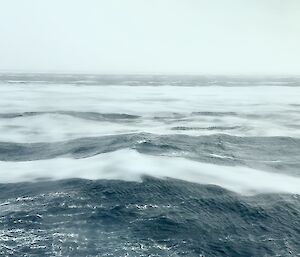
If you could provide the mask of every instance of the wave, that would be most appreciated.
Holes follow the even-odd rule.
[[[52,142],[73,140],[85,137],[96,137],[108,135],[113,135],[135,133],[149,133],[162,135],[175,134],[173,133],[192,136],[202,136],[223,133],[235,136],[246,137],[271,137],[282,136],[287,137],[300,138],[298,113],[290,111],[286,117],[284,113],[268,114],[264,114],[225,112],[209,112],[187,113],[169,112],[146,114],[136,114],[124,112],[114,113],[113,112],[103,113],[95,111],[61,111],[15,112],[0,113],[0,142],[34,143],[43,142]]]
[[[299,175],[300,163],[299,153],[300,145],[300,139],[281,137],[238,137],[221,134],[217,135],[194,137],[183,135],[158,135],[143,133],[138,133],[90,138],[82,138],[74,140],[51,143],[40,143],[26,144],[6,142],[0,142],[0,170],[5,171],[0,176],[1,183],[27,181],[32,181],[45,178],[52,179],[81,178],[88,179],[118,179],[138,181],[145,175],[153,176],[161,178],[167,177],[205,184],[214,184],[242,194],[269,192],[299,193],[298,189],[300,181]]]
[[[80,159],[59,158],[48,160],[43,160],[27,162],[0,162],[0,170],[5,171],[0,174],[0,182],[5,183],[29,181],[34,181],[42,179],[58,179],[77,178],[97,180],[98,179],[113,179],[129,181],[141,181],[144,175],[160,178],[173,178],[203,184],[209,184],[218,185],[229,190],[242,194],[249,195],[259,193],[271,193],[275,192],[296,194],[300,194],[300,178],[289,175],[269,172],[237,166],[231,166],[233,167],[198,162],[178,157],[156,156],[145,155],[129,149],[125,149],[88,158]]]
[[[234,76],[236,77],[216,76],[199,76],[191,75],[187,76],[179,75],[172,75],[167,76],[163,75],[103,75],[81,74],[48,74],[44,73],[30,74],[24,74],[2,73],[0,76],[0,84],[36,84],[40,85],[51,84],[63,84],[78,85],[82,86],[95,85],[108,86],[112,85],[135,86],[160,86],[167,85],[171,86],[194,87],[212,86],[217,85],[226,87],[243,86],[286,86],[284,87],[293,86],[299,86],[300,82],[299,78],[295,77],[278,78],[270,77],[269,78],[265,77],[256,78],[252,77],[242,77]]]
[[[113,251],[113,256],[159,256],[163,257],[178,256],[194,257],[195,256],[296,256],[299,251],[298,237],[300,224],[299,215],[300,198],[295,195],[262,194],[251,197],[238,195],[216,186],[195,184],[171,179],[163,180],[145,177],[142,183],[111,180],[99,180],[95,181],[78,179],[34,183],[0,184],[1,235],[0,240],[0,253],[4,256],[58,256],[111,256]]]
[[[0,160],[8,160],[12,161],[34,159],[52,158],[60,155],[71,154],[78,158],[83,158],[91,154],[113,151],[124,148],[133,148],[143,152],[158,154],[172,152],[173,155],[176,152],[180,153],[209,154],[221,155],[225,153],[233,159],[240,159],[243,151],[249,160],[258,158],[272,160],[276,159],[280,156],[286,160],[290,156],[295,160],[296,155],[300,147],[300,139],[288,137],[241,137],[224,134],[216,134],[204,136],[191,136],[178,134],[166,135],[159,135],[147,133],[132,133],[125,134],[95,137],[88,137],[58,142],[28,143],[0,142]],[[41,152],[45,153],[43,158],[37,154]],[[281,150],[285,150],[286,155],[282,155]]]
[[[297,255],[299,248],[297,237],[299,233],[300,159],[299,78],[264,79],[149,76],[39,75],[33,74],[4,76],[0,74],[0,211],[0,255],[69,256],[123,256],[127,255],[136,256],[276,256]]]
[[[202,127],[191,127],[183,126],[180,126],[176,127],[172,127],[171,130],[187,131],[192,130],[217,130],[221,131],[232,130],[241,128],[241,126],[218,126]]]
[[[41,116],[39,115],[53,114],[66,115],[78,118],[90,120],[105,121],[116,121],[121,122],[119,121],[125,120],[127,121],[133,119],[137,119],[141,116],[121,113],[109,113],[87,112],[65,111],[50,111],[48,112],[32,112],[10,113],[0,113],[0,118],[4,119],[8,119],[24,117]]]
[[[140,115],[136,115],[125,113],[103,113],[99,112],[77,111],[63,111],[58,110],[54,111],[36,111],[4,113],[0,113],[0,119],[11,119],[16,118],[37,116],[49,114],[55,114],[66,115],[80,118],[85,119],[91,119],[96,120],[109,119],[137,119],[142,117]],[[190,118],[191,119],[197,117],[227,117],[234,116],[244,118],[253,118],[251,119],[267,118],[268,115],[261,113],[245,113],[231,112],[209,111],[185,113],[178,113],[174,112],[164,113],[158,116],[152,116],[150,115],[146,117],[156,120],[178,120]],[[292,112],[299,113],[299,111],[290,109],[285,112]],[[292,107],[299,107],[295,103]],[[272,114],[272,116],[276,117],[276,114]]]
[[[209,87],[193,87],[187,88],[179,86],[149,86],[143,87],[109,86],[109,87],[93,85],[87,87],[68,84],[50,85],[16,85],[12,85],[0,87],[1,100],[0,105],[0,141],[29,142],[58,141],[73,139],[88,136],[96,137],[102,135],[143,132],[159,134],[170,134],[174,132],[196,136],[217,133],[226,133],[239,136],[283,136],[300,137],[298,126],[300,126],[298,106],[300,87],[278,87],[270,89],[266,86],[254,91],[252,86],[246,86],[234,88],[217,86]]]

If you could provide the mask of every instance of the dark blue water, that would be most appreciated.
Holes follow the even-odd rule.
[[[300,197],[290,195],[262,195],[254,197],[242,197],[216,186],[206,186],[174,180],[159,180],[146,177],[142,183],[115,181],[66,180],[57,182],[25,183],[0,185],[1,197],[1,256],[148,256],[295,256],[299,254],[300,212]]]

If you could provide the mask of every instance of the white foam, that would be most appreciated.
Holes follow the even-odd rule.
[[[233,87],[223,87],[219,86],[203,87],[159,86],[91,86],[54,85],[31,85],[9,85],[0,87],[1,103],[0,102],[1,112],[52,111],[60,110],[79,111],[93,111],[111,113],[131,113],[140,114],[158,112],[185,112],[200,111],[204,109],[207,111],[233,111],[237,110],[242,111],[249,108],[258,108],[258,110],[263,111],[281,109],[282,105],[299,103],[300,87],[273,87],[269,86],[253,87],[249,86]],[[260,105],[265,105],[264,110],[262,110]]]
[[[0,182],[4,183],[28,181],[33,181],[40,178],[59,179],[76,178],[93,179],[117,179],[129,181],[140,181],[143,175],[147,175],[162,178],[168,177],[203,184],[213,184],[241,194],[249,195],[253,194],[279,192],[285,193],[300,194],[300,178],[284,174],[273,173],[244,167],[234,166],[222,166],[211,164],[207,164],[176,157],[150,156],[139,153],[133,150],[125,149],[88,158],[82,159],[60,158],[48,160],[44,160],[23,162],[0,162]]]
[[[158,134],[185,134],[197,136],[218,133],[225,133],[240,136],[287,136],[300,138],[300,123],[298,106],[300,97],[300,87],[276,87],[268,86],[253,87],[249,86],[229,87],[212,86],[208,87],[152,86],[83,86],[61,85],[15,85],[0,86],[0,113],[44,112],[63,111],[95,112],[104,113],[123,113],[139,115],[143,117],[135,122],[112,123],[105,121],[85,120],[60,114],[47,114],[40,116],[30,116],[11,119],[0,119],[0,141],[27,142],[49,142],[72,139],[82,137],[135,132],[146,132]],[[195,115],[189,116],[191,112],[231,112],[242,114],[241,116],[211,116]],[[187,115],[185,119],[180,121],[172,117],[173,112]],[[206,127],[237,127],[233,129],[225,130],[219,129],[205,130]],[[179,126],[197,128],[189,130],[172,130],[172,127],[181,127]],[[159,119],[151,119],[156,116],[166,116],[170,118],[167,122]],[[246,115],[261,115],[260,118]]]

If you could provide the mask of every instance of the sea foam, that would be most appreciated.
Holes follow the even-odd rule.
[[[178,179],[201,184],[213,184],[244,195],[251,195],[261,193],[283,193],[300,194],[300,178],[288,175],[263,171],[240,166],[224,166],[198,162],[179,157],[155,156],[144,155],[129,149],[124,149],[113,152],[82,159],[73,159],[68,157],[45,160],[18,162],[0,162],[0,183],[7,183],[33,181],[43,179],[58,180],[72,178],[78,178],[95,180],[100,179],[114,179],[130,181],[141,181],[144,176],[152,176],[163,179],[168,178]]]

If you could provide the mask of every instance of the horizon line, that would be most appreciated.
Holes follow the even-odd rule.
[[[211,73],[189,72],[180,72],[182,73],[176,72],[108,72],[86,71],[36,71],[14,70],[0,70],[0,75],[6,75],[10,74],[21,75],[29,74],[52,75],[83,75],[106,76],[193,76],[198,77],[196,76],[203,77],[273,77],[280,78],[285,77],[296,78],[300,78],[300,74],[296,74],[292,73],[288,74],[262,73],[223,73]]]

